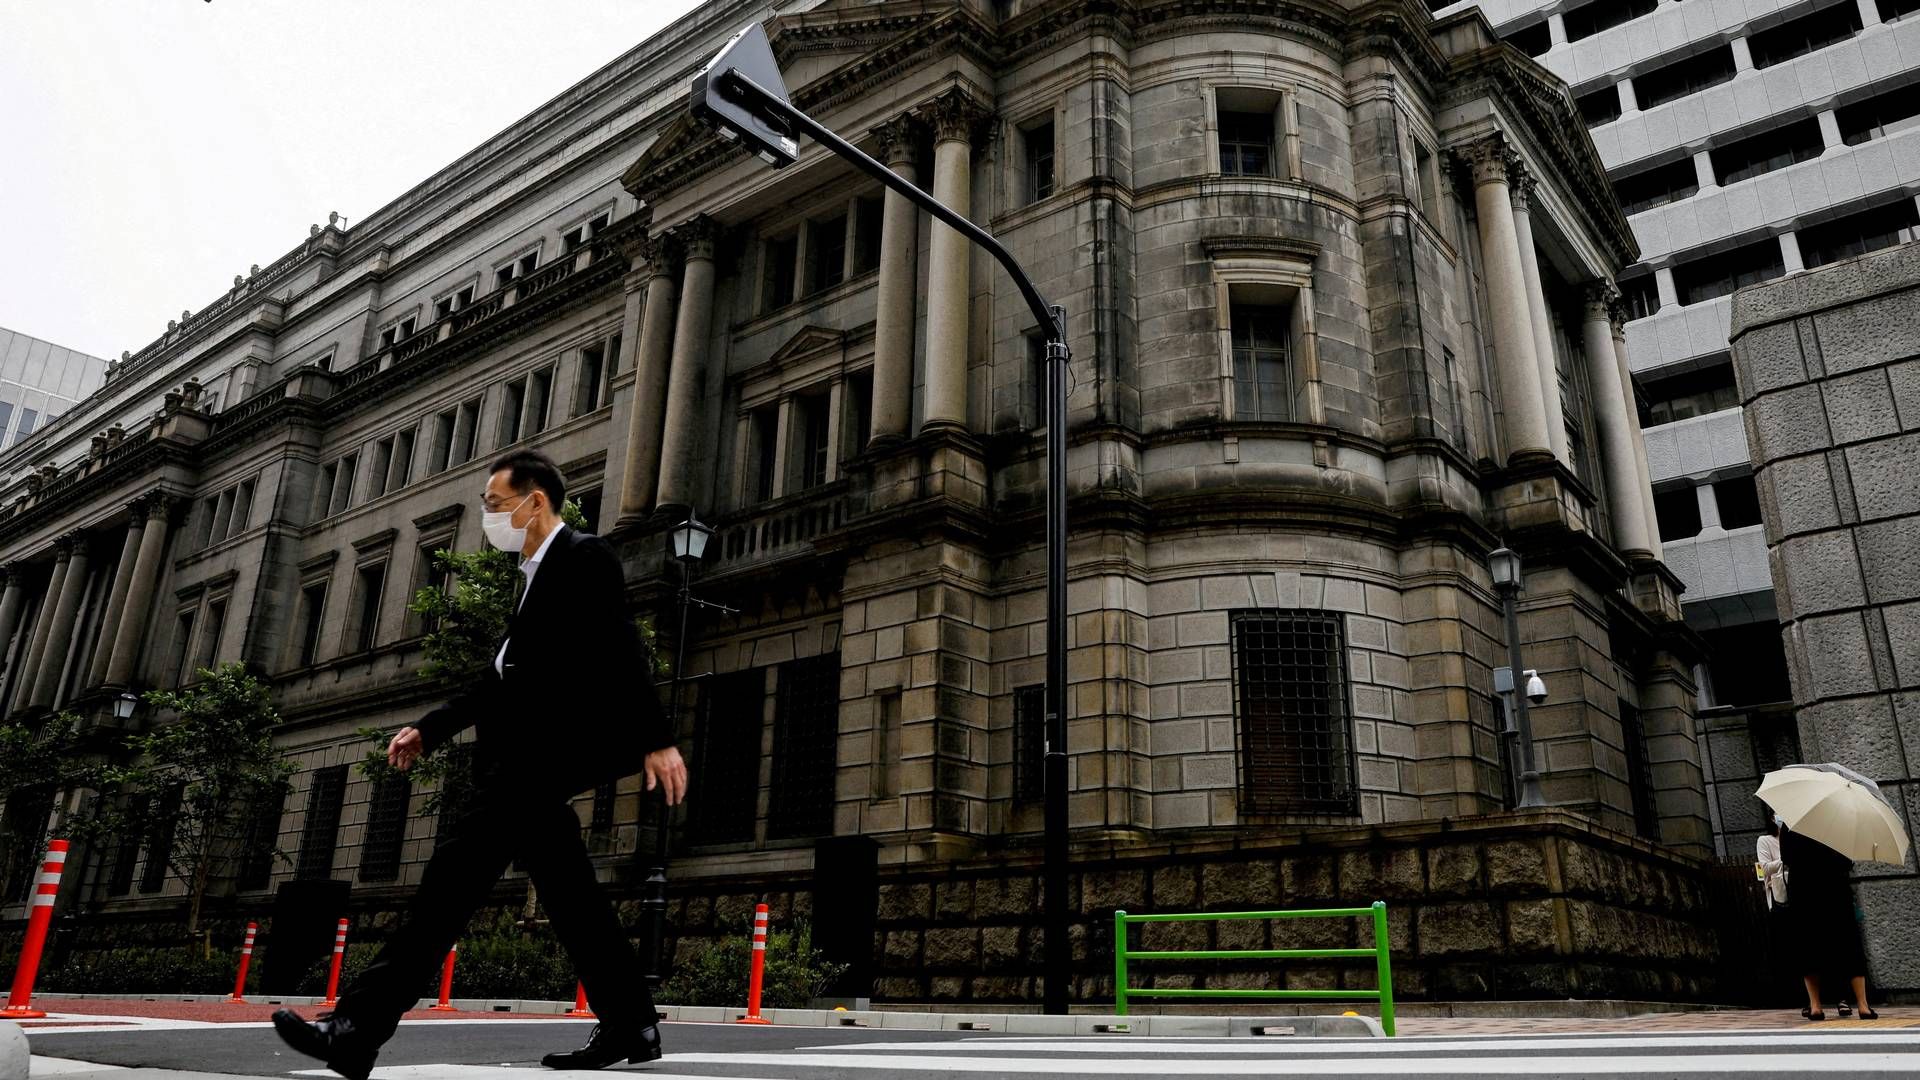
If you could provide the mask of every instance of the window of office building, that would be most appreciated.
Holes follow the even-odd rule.
[[[1773,279],[1784,274],[1784,264],[1779,242],[1772,236],[1732,250],[1691,260],[1674,266],[1673,277],[1680,304],[1692,304],[1728,294],[1743,286]]]
[[[1530,56],[1539,57],[1550,51],[1552,44],[1550,28],[1547,20],[1542,20],[1504,34],[1502,39]]]
[[[1217,139],[1221,174],[1245,176],[1281,176],[1282,172],[1277,156],[1282,132],[1282,96],[1276,91],[1236,87],[1220,87],[1215,90]]]
[[[1563,17],[1568,42],[1577,41],[1654,12],[1657,0],[1593,0],[1587,4],[1567,10]]]
[[[387,563],[383,561],[360,566],[356,571],[352,604],[353,623],[348,632],[348,652],[363,652],[371,649],[377,642],[379,618]]]
[[[436,814],[434,845],[436,849],[455,833],[457,824],[467,816],[474,805],[473,762],[473,743],[454,743],[439,752],[447,757],[441,783],[441,796]]]
[[[1425,144],[1416,139],[1414,143],[1414,163],[1413,178],[1417,189],[1416,198],[1421,210],[1429,220],[1437,224],[1440,218],[1439,207],[1439,177],[1435,156]]]
[[[546,430],[550,409],[555,369],[550,366],[531,372],[528,377],[527,402],[528,413],[525,428],[525,435],[538,434]]]
[[[471,304],[475,293],[475,286],[469,285],[434,301],[435,322],[441,320]]]
[[[795,276],[798,253],[798,238],[794,234],[767,240],[763,246],[763,262],[765,273],[763,310],[770,310],[787,305],[795,299]]]
[[[856,203],[854,274],[864,274],[877,269],[880,260],[884,205],[882,196],[859,198]]]
[[[499,265],[494,268],[496,290],[506,287],[515,281],[532,273],[538,267],[538,250],[531,251]]]
[[[1691,484],[1656,490],[1654,494],[1655,512],[1660,539],[1665,542],[1687,539],[1698,535],[1702,528],[1697,494]]]
[[[1855,0],[1838,0],[1817,10],[1776,26],[1750,34],[1747,40],[1754,67],[1758,69],[1772,66],[1850,38],[1863,28]]]
[[[1920,0],[1877,0],[1876,5],[1879,16],[1883,22],[1890,22],[1904,16],[1920,10]]]
[[[285,792],[276,787],[258,792],[247,800],[246,818],[242,830],[241,855],[236,884],[243,892],[268,888],[275,865],[275,855],[284,808]]]
[[[304,667],[314,664],[317,660],[327,589],[325,582],[307,584],[301,591],[298,649],[296,656],[297,666]]]
[[[1623,699],[1618,699],[1629,790],[1633,808],[1636,833],[1644,839],[1658,839],[1658,815],[1654,797],[1652,766],[1646,750],[1638,709]]]
[[[215,668],[220,658],[220,640],[224,632],[228,603],[228,597],[208,601],[204,624],[201,630],[194,667],[195,671]]]
[[[1713,49],[1675,61],[1663,66],[1634,76],[1633,83],[1638,103],[1644,111],[1731,80],[1735,77],[1736,69],[1731,47],[1724,44]],[[1611,0],[1598,0],[1597,7]]]
[[[147,838],[146,857],[139,887],[141,893],[154,893],[162,890],[171,871],[171,858],[174,853],[178,824],[184,793],[184,785],[175,784],[161,795],[158,812],[150,827]]]
[[[1845,145],[1855,145],[1920,125],[1920,83],[1910,83],[1836,109],[1836,121]]]
[[[327,879],[331,873],[347,780],[348,765],[341,764],[317,769],[309,791],[297,867],[297,877],[302,880]]]
[[[472,460],[477,450],[477,437],[482,399],[477,397],[460,407],[454,430],[450,465],[460,465]]]
[[[772,751],[772,770],[768,817],[768,838],[789,839],[827,835],[832,829],[835,797],[840,675],[840,654],[835,652],[779,665]]]
[[[1243,813],[1353,813],[1357,808],[1341,617],[1337,612],[1281,609],[1233,611],[1231,618],[1238,727],[1240,803]]]
[[[373,784],[358,875],[362,882],[394,881],[398,878],[411,792],[411,781],[407,774],[391,770]]]
[[[131,892],[137,867],[142,837],[135,831],[127,830],[118,838],[113,859],[113,868],[108,880],[107,891],[109,896],[124,896]],[[151,796],[144,792],[129,796],[127,807],[130,813],[137,818],[145,815]],[[19,799],[20,795],[16,792],[9,802]]]
[[[613,215],[610,209],[596,215],[588,221],[582,223],[566,232],[562,238],[562,254],[572,254],[609,226]]]
[[[1630,215],[1693,196],[1698,190],[1698,174],[1691,156],[1615,179],[1613,185],[1623,212]]]
[[[191,610],[178,612],[172,649],[173,660],[171,685],[176,687],[185,685],[192,673],[190,662],[192,658],[191,642],[197,614]]]
[[[1803,264],[1810,269],[1913,240],[1920,231],[1920,212],[1912,198],[1903,196],[1898,201],[1800,230],[1798,238]]]
[[[1649,317],[1660,310],[1661,304],[1655,276],[1650,272],[1619,279],[1617,283],[1621,293],[1621,299],[1628,321]]]
[[[31,408],[22,408],[20,412],[20,421],[12,441],[13,445],[21,442],[33,433],[39,421],[39,413]]]
[[[1709,153],[1715,174],[1720,184],[1729,185],[1751,177],[1819,157],[1824,151],[1824,143],[1817,120],[1809,118],[1713,148]]]
[[[393,491],[404,487],[410,482],[416,439],[417,427],[409,427],[398,432],[392,438],[393,448],[388,462],[385,486],[387,491]]]
[[[1231,340],[1235,386],[1234,413],[1236,420],[1290,421],[1294,419],[1292,384],[1291,331],[1292,313],[1290,307],[1282,305],[1233,304],[1231,311]]]
[[[607,347],[605,342],[597,342],[584,347],[581,351],[573,412],[574,417],[584,415],[599,408],[602,400],[603,385],[606,381]]]
[[[1055,189],[1055,126],[1049,114],[1047,119],[1022,130],[1021,134],[1025,171],[1023,195],[1027,203],[1036,202],[1051,196]]]
[[[1761,524],[1762,520],[1755,481],[1751,473],[1714,481],[1713,487],[1721,528],[1726,529],[1744,528]]]
[[[758,813],[765,699],[765,668],[755,668],[715,676],[702,684],[694,743],[693,782],[708,794],[705,799],[688,804],[688,838],[694,844],[742,843],[753,840]]]
[[[1733,368],[1729,359],[1722,357],[1720,362],[1696,370],[1647,381],[1643,384],[1648,401],[1642,423],[1649,426],[1670,423],[1735,407],[1739,401]]]
[[[752,497],[755,501],[764,501],[773,498],[775,490],[776,466],[778,459],[778,405],[770,405],[754,410],[749,420],[749,433],[752,445],[750,463],[753,470],[749,478]]]
[[[799,489],[803,490],[825,483],[831,443],[830,420],[830,400],[827,394],[812,394],[798,397],[794,400],[794,418],[798,423]]]
[[[414,316],[409,316],[390,325],[382,330],[379,336],[380,343],[382,348],[390,348],[400,341],[404,341],[415,333],[417,320]]]
[[[1039,801],[1044,795],[1044,775],[1046,700],[1044,683],[1016,688],[1013,693],[1014,778],[1013,793],[1016,801]]]
[[[499,418],[499,436],[495,445],[504,447],[520,440],[522,429],[522,417],[526,401],[526,381],[524,377],[505,383]]]
[[[1575,100],[1576,107],[1588,127],[1596,127],[1617,120],[1623,112],[1619,88],[1612,84],[1606,84],[1578,96]]]

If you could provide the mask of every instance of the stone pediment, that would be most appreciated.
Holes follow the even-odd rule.
[[[812,356],[825,351],[838,351],[844,348],[847,336],[844,331],[818,326],[811,325],[804,327],[772,354],[767,363],[777,369],[795,360]]]

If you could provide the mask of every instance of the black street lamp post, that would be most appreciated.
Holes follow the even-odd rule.
[[[754,22],[737,34],[694,79],[690,91],[691,110],[725,137],[740,141],[776,169],[797,160],[797,134],[808,136],[988,252],[1005,268],[1039,326],[1047,335],[1047,606],[1046,711],[1044,764],[1044,1009],[1053,1015],[1067,1012],[1070,957],[1067,936],[1066,881],[1068,814],[1066,736],[1066,390],[1068,352],[1063,308],[1048,303],[1011,254],[990,234],[793,106],[763,28]]]
[[[704,553],[713,532],[689,510],[687,518],[670,531],[673,559],[680,566],[679,623],[675,646],[675,659],[670,678],[671,687],[668,723],[677,732],[681,715],[683,683],[690,680],[683,676],[687,648],[689,612],[695,606],[731,614],[733,608],[691,597],[690,588],[693,574]],[[653,848],[642,891],[646,934],[646,979],[651,989],[657,990],[664,977],[665,964],[663,955],[667,902],[667,865],[669,858],[669,826],[671,814],[663,789],[655,813]]]
[[[1529,702],[1543,702],[1547,695],[1544,683],[1533,670],[1523,669],[1517,614],[1517,595],[1524,587],[1519,554],[1503,546],[1488,554],[1488,562],[1494,586],[1501,598],[1507,638],[1509,665],[1495,669],[1495,690],[1505,699],[1507,723],[1502,739],[1518,741],[1518,761],[1512,753],[1506,755],[1510,768],[1517,764],[1519,775],[1515,805],[1520,808],[1536,808],[1544,805],[1536,761]],[[1528,679],[1523,688],[1518,681],[1522,678]]]

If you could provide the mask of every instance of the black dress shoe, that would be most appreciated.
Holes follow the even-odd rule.
[[[542,1065],[555,1069],[600,1069],[624,1060],[635,1065],[656,1060],[662,1056],[660,1035],[657,1024],[638,1029],[612,1029],[596,1023],[585,1046],[575,1051],[548,1054],[542,1058]]]
[[[329,1069],[350,1080],[367,1080],[377,1056],[377,1047],[366,1045],[367,1041],[347,1017],[327,1016],[310,1023],[291,1010],[281,1009],[274,1013],[272,1019],[276,1032],[294,1050],[323,1061]]]

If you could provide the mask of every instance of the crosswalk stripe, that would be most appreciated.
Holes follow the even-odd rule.
[[[1765,1054],[1637,1055],[1572,1054],[1547,1057],[1310,1058],[1291,1061],[1289,1067],[1317,1076],[1485,1076],[1538,1075],[1549,1065],[1556,1071],[1575,1069],[1588,1078],[1675,1076],[1702,1074],[1806,1075],[1820,1073],[1899,1076],[1920,1075],[1920,1053],[1869,1053],[1806,1055]],[[934,1055],[693,1053],[667,1055],[662,1064],[668,1068],[702,1065],[754,1068],[872,1070],[1012,1074],[1078,1073],[1095,1066],[1101,1074],[1133,1076],[1271,1075],[1272,1060],[1101,1060]]]
[[[1552,1037],[1530,1039],[1464,1040],[1379,1039],[1349,1040],[1244,1037],[1230,1040],[1189,1040],[1121,1035],[1054,1039],[995,1038],[961,1040],[937,1045],[942,1052],[987,1054],[1016,1053],[1206,1055],[1368,1056],[1381,1055],[1493,1054],[1500,1056],[1561,1052],[1611,1053],[1628,1050],[1665,1050],[1688,1054],[1709,1050],[1766,1049],[1785,1051],[1842,1050],[1852,1052],[1909,1050],[1920,1053],[1920,1036],[1797,1035],[1740,1033],[1700,1037],[1623,1037],[1600,1041],[1592,1038]],[[847,1043],[807,1048],[806,1052],[929,1052],[928,1042],[906,1042]]]

